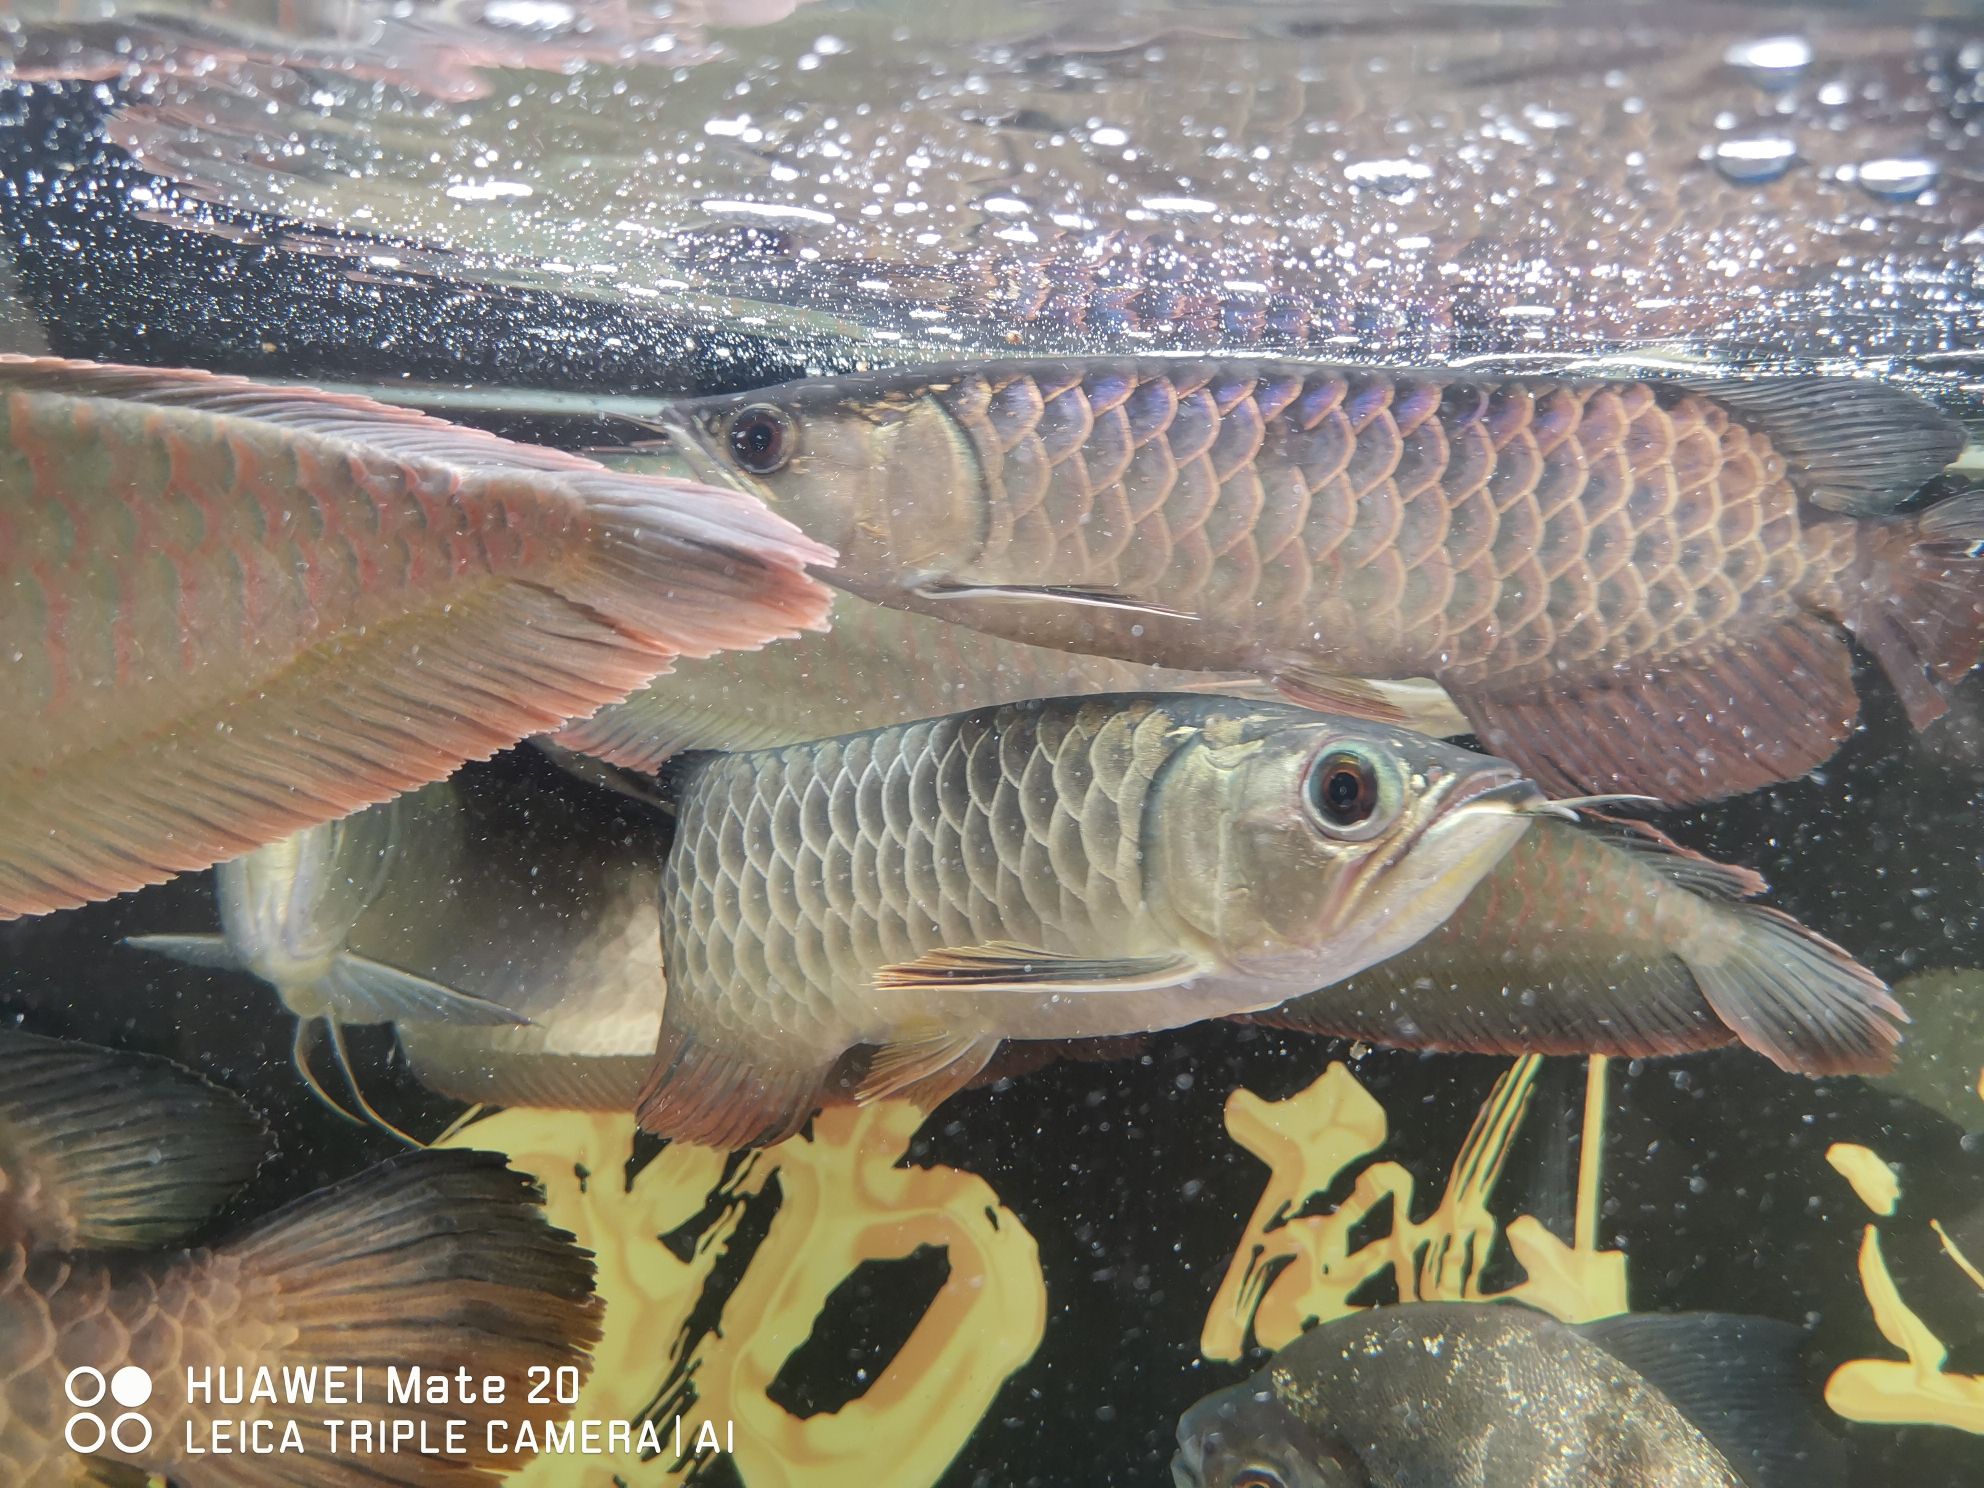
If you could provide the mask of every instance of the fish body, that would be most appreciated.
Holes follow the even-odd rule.
[[[1327,702],[1343,677],[1433,678],[1488,745],[1554,788],[1643,792],[1674,800],[1705,799],[1804,773],[1848,731],[1858,707],[1844,627],[1880,661],[1919,726],[1942,709],[1939,685],[1974,665],[1984,631],[1984,495],[1960,496],[1912,515],[1894,510],[1957,456],[1962,428],[1921,401],[1871,382],[1813,379],[1751,382],[1505,377],[1258,361],[1073,359],[969,364],[809,382],[679,406],[667,421],[700,475],[753,491],[842,554],[833,581],[857,594],[1026,642],[1172,667],[1250,672],[1300,700]]]
[[[1845,1482],[1838,1446],[1825,1439],[1794,1385],[1801,1330],[1770,1320],[1711,1314],[1628,1315],[1574,1327],[1512,1305],[1426,1303],[1365,1310],[1321,1324],[1290,1343],[1254,1378],[1199,1401],[1180,1421],[1173,1475],[1178,1488],[1795,1488],[1831,1488]]]
[[[819,621],[828,595],[804,570],[831,556],[750,500],[689,484],[614,473],[578,457],[522,445],[348,396],[263,387],[235,378],[8,356],[0,362],[0,654],[11,709],[0,756],[0,918],[76,905],[217,862],[444,775],[459,765],[623,696],[680,656],[760,643]]]
[[[1002,1040],[1110,1037],[1264,1008],[1395,954],[1439,922],[1521,834],[1541,796],[1506,763],[1404,732],[1273,703],[1188,695],[1120,695],[1003,706],[783,749],[685,759],[679,767],[677,833],[661,883],[661,940],[670,983],[654,1074],[642,1102],[643,1123],[664,1135],[718,1146],[775,1140],[797,1129],[824,1096],[842,1056],[860,1045],[874,1049],[856,1095],[905,1094],[932,1106],[980,1071]]]
[[[1883,1072],[1892,1066],[1905,1013],[1885,984],[1842,949],[1774,908],[1750,902],[1767,887],[1756,873],[1687,851],[1644,823],[1539,819],[1440,926],[1398,955],[1335,985],[1255,1016],[1256,1021],[1392,1046],[1485,1053],[1667,1055],[1741,1042],[1785,1069],[1811,1075]]]
[[[538,1194],[493,1153],[414,1153],[312,1195],[212,1245],[183,1246],[266,1157],[266,1132],[238,1101],[168,1062],[0,1031],[0,1478],[30,1488],[86,1482],[136,1488],[158,1473],[187,1488],[232,1488],[265,1478],[264,1458],[198,1450],[244,1413],[268,1420],[272,1445],[294,1428],[302,1450],[280,1457],[297,1488],[331,1488],[378,1472],[377,1455],[328,1437],[323,1404],[224,1404],[261,1370],[320,1370],[331,1364],[504,1378],[506,1404],[466,1399],[448,1408],[467,1423],[462,1456],[396,1454],[393,1480],[415,1488],[497,1483],[515,1459],[489,1453],[487,1428],[555,1418],[525,1398],[533,1367],[587,1369],[600,1324],[589,1255],[543,1220]],[[107,1399],[97,1420],[117,1433],[100,1453],[72,1451],[64,1427],[78,1412],[64,1396],[73,1370],[94,1370],[103,1380],[135,1365],[153,1385],[134,1425]],[[204,1399],[187,1387],[189,1373],[216,1382]]]
[[[443,1094],[472,1103],[625,1110],[631,1107],[657,1038],[663,985],[657,903],[662,841],[642,809],[571,786],[547,770],[550,781],[517,772],[497,783],[459,776],[267,846],[221,866],[215,875],[221,934],[136,936],[131,944],[197,964],[248,972],[268,983],[298,1020],[324,1019],[336,1024],[392,1023],[415,1076]]]
[[[653,770],[674,753],[694,749],[737,750],[773,747],[1029,699],[1136,691],[1203,691],[1242,696],[1264,692],[1257,680],[1243,673],[1187,672],[1023,643],[923,614],[876,605],[844,593],[835,596],[830,630],[779,641],[754,652],[733,652],[681,663],[629,697],[559,731],[554,742],[630,768]],[[1388,687],[1368,683],[1371,710],[1435,736],[1467,732],[1467,724],[1435,686],[1422,683]]]

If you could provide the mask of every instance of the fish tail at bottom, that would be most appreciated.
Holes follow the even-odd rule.
[[[1938,684],[1956,680],[1977,664],[1984,649],[1984,488],[1950,497],[1922,511],[1885,524],[1848,600],[1843,620],[1882,667],[1917,729],[1941,716],[1948,706]]]
[[[495,1153],[450,1150],[411,1153],[298,1201],[219,1250],[183,1257],[192,1293],[241,1298],[242,1315],[220,1341],[237,1359],[244,1346],[273,1371],[354,1364],[382,1381],[388,1368],[449,1376],[466,1366],[476,1378],[505,1377],[504,1404],[457,1401],[437,1410],[384,1406],[380,1413],[467,1418],[462,1456],[395,1454],[392,1482],[414,1488],[495,1483],[520,1460],[516,1454],[490,1455],[491,1426],[503,1445],[521,1418],[548,1419],[546,1407],[526,1403],[533,1367],[590,1369],[589,1351],[601,1333],[591,1256],[544,1220],[536,1187]],[[294,1423],[306,1442],[305,1454],[283,1459],[298,1488],[376,1480],[378,1458],[323,1439],[322,1407],[279,1404],[268,1409],[282,1427]],[[268,1481],[266,1457],[202,1455],[168,1466],[169,1475],[193,1488],[245,1488]],[[197,1414],[224,1413],[224,1406],[201,1406]]]

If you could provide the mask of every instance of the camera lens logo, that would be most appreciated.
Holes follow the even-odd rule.
[[[137,1365],[119,1368],[109,1377],[94,1367],[82,1366],[70,1371],[64,1382],[65,1397],[77,1411],[66,1423],[64,1435],[70,1450],[86,1455],[102,1451],[107,1443],[129,1458],[150,1448],[154,1434],[152,1424],[136,1411],[150,1399],[154,1387],[151,1377]],[[107,1397],[125,1409],[107,1424],[96,1409]]]

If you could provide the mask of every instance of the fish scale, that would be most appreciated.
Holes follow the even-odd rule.
[[[1962,449],[1962,428],[1928,404],[1874,382],[1847,379],[1705,380],[1521,376],[1235,361],[1080,359],[994,361],[807,382],[678,406],[666,419],[697,471],[757,492],[843,556],[834,581],[857,595],[1020,641],[1157,666],[1248,672],[1317,707],[1356,695],[1344,678],[1436,679],[1486,742],[1552,786],[1705,800],[1802,773],[1830,754],[1858,711],[1844,629],[1874,653],[1919,727],[1943,707],[1939,686],[1974,665],[1984,633],[1984,499],[1962,495],[1918,513],[1901,508]],[[732,419],[777,417],[769,457],[741,465],[726,440]]]

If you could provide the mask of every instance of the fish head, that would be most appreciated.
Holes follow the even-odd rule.
[[[1177,1430],[1178,1449],[1171,1464],[1175,1488],[1361,1488],[1369,1482],[1345,1445],[1313,1429],[1282,1400],[1266,1374],[1201,1399],[1181,1417]]]
[[[749,491],[816,540],[838,550],[833,580],[860,595],[883,602],[929,578],[954,576],[979,548],[985,511],[978,460],[971,441],[948,410],[937,384],[855,377],[810,380],[728,397],[687,401],[666,412],[662,422],[698,479]]]
[[[1163,892],[1177,914],[1229,969],[1262,982],[1310,990],[1350,976],[1407,948],[1442,923],[1521,836],[1544,795],[1510,763],[1401,729],[1277,708],[1209,729],[1185,772],[1175,772],[1177,807],[1161,814]]]

